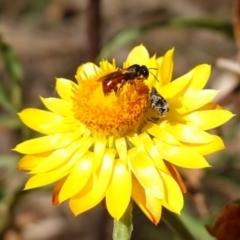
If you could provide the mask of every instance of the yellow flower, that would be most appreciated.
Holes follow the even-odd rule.
[[[77,83],[59,77],[55,85],[60,98],[40,98],[49,111],[29,108],[22,111],[19,115],[24,124],[36,131],[47,135],[20,143],[14,150],[25,155],[19,162],[19,169],[29,171],[33,176],[27,181],[25,189],[35,188],[56,182],[53,193],[53,204],[58,204],[68,199],[70,207],[75,215],[79,214],[92,208],[105,199],[107,209],[113,218],[120,219],[132,198],[150,220],[156,224],[160,221],[162,206],[176,213],[180,213],[183,205],[183,198],[184,186],[178,173],[174,166],[190,168],[202,168],[210,166],[203,156],[225,148],[221,138],[205,131],[223,124],[234,115],[211,102],[218,92],[214,90],[202,90],[208,79],[210,72],[210,66],[205,64],[198,66],[186,74],[171,82],[173,66],[172,58],[173,50],[168,51],[164,57],[156,58],[156,56],[150,57],[148,51],[142,44],[134,48],[129,54],[122,67],[124,69],[134,64],[145,65],[150,71],[149,77],[143,81],[136,80],[124,84],[115,91],[111,91],[105,95],[102,88],[104,76],[118,70],[114,61],[110,63],[102,60],[99,67],[92,63],[83,64],[77,70],[76,77]],[[159,114],[156,108],[150,108],[151,97],[150,93],[153,86],[167,102],[170,110],[164,115]]]

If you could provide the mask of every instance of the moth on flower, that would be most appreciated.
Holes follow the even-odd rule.
[[[101,61],[99,67],[93,63],[83,64],[77,68],[76,83],[59,77],[56,82],[56,89],[60,98],[40,98],[48,110],[43,110],[31,108],[23,110],[19,115],[24,124],[45,136],[25,141],[17,145],[14,150],[25,155],[21,159],[18,164],[19,169],[28,171],[31,175],[24,188],[29,189],[44,186],[55,182],[53,193],[53,204],[56,205],[68,199],[70,208],[76,216],[77,215],[94,207],[105,199],[107,210],[113,218],[120,219],[132,199],[155,225],[160,221],[162,207],[179,214],[183,206],[183,194],[185,187],[175,166],[190,168],[202,168],[210,166],[203,156],[223,149],[224,145],[221,138],[206,131],[221,125],[232,118],[233,114],[211,101],[217,95],[217,90],[203,90],[208,80],[210,73],[210,66],[206,64],[199,65],[184,75],[172,81],[173,61],[173,49],[169,50],[163,57],[150,56],[146,48],[142,45],[134,48],[129,54],[126,60],[120,68],[116,67],[116,62]],[[122,80],[112,87],[113,78],[112,74],[120,75]],[[139,68],[132,70],[137,64],[140,68],[140,74],[136,75]],[[131,77],[124,75],[130,72],[136,76]],[[152,74],[146,74],[143,70],[150,70]]]

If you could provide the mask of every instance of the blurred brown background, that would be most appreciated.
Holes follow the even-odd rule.
[[[186,0],[171,1],[165,0],[121,0],[43,0],[39,1],[21,0],[0,0],[0,33],[3,40],[12,47],[17,54],[23,67],[24,79],[22,86],[22,107],[42,107],[39,96],[46,97],[56,95],[54,90],[55,78],[60,77],[73,79],[77,66],[87,61],[95,61],[102,47],[115,34],[125,29],[146,25],[159,21],[176,17],[201,18],[212,18],[231,23],[233,18],[233,1],[229,0],[196,1]],[[51,207],[51,187],[38,190],[19,192],[27,178],[26,174],[15,170],[17,161],[20,157],[10,151],[21,139],[19,129],[0,126],[0,214],[3,227],[0,231],[0,240],[106,240],[111,239],[112,221],[102,206],[90,211],[75,218],[65,203],[57,207]],[[227,65],[229,60],[238,70],[238,65],[235,60],[238,52],[235,41],[222,32],[217,32],[206,28],[188,27],[170,27],[166,26],[149,31],[133,41],[115,49],[107,58],[110,60],[115,57],[120,66],[130,50],[136,45],[143,43],[149,50],[151,54],[163,55],[168,49],[175,47],[175,61],[174,76],[179,76],[200,63],[208,63],[212,65],[213,71],[209,87],[223,90],[218,99],[225,107],[237,113],[239,98],[238,73]],[[181,170],[189,188],[189,192],[186,196],[186,215],[191,214],[202,221],[207,217],[212,218],[223,205],[239,196],[239,171],[240,165],[238,141],[239,125],[237,116],[227,127],[216,130],[223,137],[227,147],[226,151],[216,154],[209,159],[214,168],[209,170]],[[142,240],[164,239],[168,240],[175,239],[163,223],[155,227],[140,213],[136,209],[133,239]],[[2,58],[0,58],[0,79],[3,83],[7,92],[11,90],[11,84]],[[1,116],[9,114],[3,108],[0,112]],[[223,57],[227,62],[219,62]]]

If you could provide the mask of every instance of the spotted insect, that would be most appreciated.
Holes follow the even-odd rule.
[[[129,67],[124,69],[120,69],[116,71],[106,75],[97,80],[102,82],[102,87],[104,95],[107,95],[113,91],[117,94],[118,94],[124,85],[124,84],[128,82],[131,83],[135,80],[139,80],[142,81],[147,79],[149,75],[149,69],[144,65],[141,66],[137,64],[134,64]]]
[[[152,87],[152,89],[150,93],[150,106],[152,109],[155,108],[157,109],[158,113],[162,115],[163,117],[169,110],[169,106],[167,102],[158,92],[155,87]]]

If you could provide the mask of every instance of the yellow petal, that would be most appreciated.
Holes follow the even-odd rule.
[[[146,64],[146,66],[149,70],[149,76],[147,80],[146,82],[145,80],[145,82],[150,89],[154,84],[154,82],[158,81],[159,83],[159,79],[157,77],[157,73],[158,67],[156,59],[156,57],[154,56],[150,58]]]
[[[161,203],[162,201],[156,198],[150,194],[145,191],[144,189],[133,175],[132,180],[133,185],[132,190],[132,196],[134,200],[139,207],[144,213],[155,225],[159,223],[161,215],[162,209],[162,205]]]
[[[92,164],[93,153],[88,153],[77,162],[72,169],[69,174],[64,184],[63,185],[59,194],[59,202],[62,202],[67,199],[70,198],[75,195],[80,191],[81,191],[88,181],[92,173],[93,162]]]
[[[28,181],[26,183],[24,190],[26,190],[30,189],[44,186],[54,182],[62,178],[68,174],[67,170],[66,172],[58,171],[53,171],[55,172],[47,173],[43,173],[35,175],[28,179]]]
[[[61,116],[54,113],[42,110],[32,108],[28,108],[19,113],[19,116],[23,123],[32,129],[41,133],[46,134],[51,134],[63,132],[66,132],[74,130],[79,124],[77,121],[70,123],[69,124],[65,123],[65,118]]]
[[[37,166],[42,162],[44,158],[48,157],[52,152],[51,150],[50,152],[46,152],[38,154],[32,155],[26,155],[19,160],[18,165],[18,169],[23,170],[31,170]]]
[[[99,70],[98,66],[97,66],[93,63],[89,62],[84,64],[83,64],[78,67],[76,75],[76,78],[80,78],[82,80],[86,80],[92,77],[93,75],[94,77]]]
[[[73,82],[70,80],[69,80],[62,78],[57,78],[56,83],[56,89],[59,95],[62,99],[67,101],[72,102],[72,99],[73,95],[74,95],[72,90],[75,88],[77,88],[77,85]]]
[[[126,210],[129,204],[131,197],[132,185],[131,178],[131,174],[130,172],[125,165],[123,161],[119,160],[116,160],[111,181],[109,186],[106,192],[106,202],[107,208],[111,216],[116,219],[120,219]]]
[[[167,172],[167,169],[162,159],[161,155],[158,150],[154,144],[152,140],[147,133],[142,133],[141,135],[140,133],[140,138],[146,149],[150,157],[151,157],[154,164],[157,168]]]
[[[160,72],[160,78],[159,80],[162,86],[166,85],[170,83],[172,77],[173,63],[173,57],[174,49],[172,48],[171,50],[167,51],[167,52],[162,59],[161,63]]]
[[[210,102],[214,99],[218,92],[217,90],[210,90],[206,89],[208,90],[204,90],[188,92],[181,100],[182,104],[185,107],[182,109],[177,109],[178,112],[181,113],[189,112],[197,109],[205,105]]]
[[[142,44],[138,46],[132,49],[132,50],[128,55],[126,62],[130,65],[137,64],[142,65],[146,65],[146,61],[147,62],[149,58],[149,54],[146,48],[145,48]]]
[[[182,209],[184,202],[182,193],[180,188],[176,181],[173,178],[173,177],[163,172],[159,171],[160,174],[163,182],[166,187],[164,188],[165,190],[165,197],[166,195],[165,201],[162,202],[163,206],[164,206],[170,210],[171,211],[180,214],[180,212]]]
[[[94,170],[92,171],[96,171],[99,167],[102,162],[102,160],[104,156],[105,151],[107,143],[107,139],[103,137],[96,137],[95,141],[94,142],[94,167],[93,165]]]
[[[151,136],[155,137],[160,140],[173,145],[182,145],[175,137],[156,124],[154,124],[151,122],[147,122],[143,129],[143,131],[144,131],[148,132]]]
[[[194,75],[192,79],[191,83],[188,90],[191,91],[195,90],[199,90],[203,89],[207,82],[209,78],[211,71],[211,66],[207,64],[203,64],[199,65],[193,69],[192,70],[194,74]]]
[[[114,136],[109,136],[111,137],[108,137],[107,141],[108,139],[108,143],[106,144],[108,144],[108,148],[113,148],[114,146]]]
[[[197,109],[197,111],[208,110],[223,110],[223,108],[219,105],[215,103],[210,102],[212,103],[207,103],[207,104]]]
[[[51,135],[33,139],[32,140],[28,140],[17,145],[13,150],[24,154],[32,154],[46,152],[52,150],[53,150],[64,147],[68,145],[79,138],[81,135],[82,130],[80,128],[76,130],[76,131],[68,133],[63,133]]]
[[[127,155],[127,147],[126,143],[125,138],[119,138],[115,140],[115,144],[118,154],[120,158],[126,159]]]
[[[158,67],[159,71],[160,69],[162,64],[163,58],[163,56],[161,56],[156,59]],[[159,72],[158,74],[160,74]]]
[[[152,161],[150,157],[143,152],[135,149],[130,149],[128,155],[129,161],[129,165],[132,171],[138,180],[139,182],[150,194],[159,199],[164,199],[163,192],[163,185],[157,170]]]
[[[173,146],[162,142],[154,138],[154,142],[161,153],[162,157],[166,160],[173,164],[181,167],[190,168],[202,168],[209,167],[209,163],[205,160],[203,156],[187,147],[181,146]]]
[[[88,182],[87,183],[80,193],[71,198],[69,202],[69,206],[72,211],[74,214],[76,216],[96,206],[103,198],[102,194],[99,196],[97,196],[97,193],[101,192],[96,190],[97,188],[101,190],[102,190],[100,185],[98,184],[97,177],[96,175],[91,175]],[[101,195],[101,199],[100,197]]]
[[[83,153],[76,151],[72,157],[63,165],[51,171],[45,173],[41,173],[34,176],[29,179],[26,184],[24,190],[43,186],[44,186],[59,180],[60,179],[69,174],[73,166],[81,159]]]
[[[167,168],[169,171],[169,173],[174,179],[178,184],[182,192],[182,193],[186,193],[187,191],[186,185],[184,183],[179,173],[175,167],[170,163],[166,161],[163,162],[166,164]]]
[[[86,154],[88,150],[91,146],[93,142],[93,138],[89,137],[85,137],[85,135],[80,139],[63,148],[55,150],[53,153],[48,156],[42,159],[42,161],[39,165],[32,169],[31,174],[37,173],[41,173],[50,171],[62,165],[67,161],[69,161],[69,159],[76,151],[82,156]]]
[[[187,143],[206,144],[211,142],[215,140],[213,136],[210,134],[198,128],[171,121],[172,122],[167,122],[165,123],[163,122],[159,124],[165,129],[163,130],[167,131],[180,141],[183,142]]]
[[[77,215],[95,206],[104,198],[106,190],[108,186],[112,175],[114,159],[115,157],[115,150],[111,149],[109,149],[104,156],[101,167],[98,173],[98,175],[94,174],[91,181],[91,179],[90,179],[83,190],[81,191],[75,196],[71,198],[69,204],[71,209],[75,215]]]
[[[73,106],[72,102],[66,101],[62,99],[56,98],[45,98],[41,97],[41,100],[43,103],[48,109],[56,114],[67,117],[72,116],[73,116],[73,114],[72,110]]]
[[[223,124],[229,120],[235,115],[230,112],[231,111],[223,110],[208,110],[204,111],[197,111],[189,114],[182,118],[189,123],[186,123],[191,126],[197,127],[203,130],[208,130],[219,126]]]
[[[215,139],[214,141],[207,144],[197,144],[185,143],[185,145],[189,147],[193,150],[197,152],[202,155],[207,155],[216,152],[225,148],[224,144],[221,138],[217,136],[212,135]]]
[[[164,96],[164,98],[168,100],[174,97],[181,96],[186,92],[190,83],[192,79],[193,73],[191,72],[188,73],[180,77],[166,85],[159,89],[158,90],[160,94]]]
[[[54,151],[52,151],[52,153],[47,156],[38,157],[39,161],[38,165],[34,166],[36,167],[31,168],[30,174],[34,174],[47,172],[57,167],[63,163],[72,153],[72,151],[69,152],[69,150],[65,150],[65,148],[61,149],[58,149]],[[33,157],[31,160],[34,159]],[[70,145],[71,147],[73,146],[71,145]],[[39,153],[38,155],[40,155]],[[28,156],[30,156],[29,154]]]
[[[61,191],[61,189],[67,178],[67,176],[63,177],[62,179],[58,180],[59,181],[55,184],[52,195],[52,204],[54,205],[58,205],[59,203],[59,199],[58,199],[60,191]]]
[[[139,139],[139,135],[135,134],[132,136],[127,136],[127,138],[132,145],[138,147],[136,148],[140,151],[145,151],[145,148],[140,138]]]
[[[105,154],[104,155],[102,163],[100,167],[100,168],[97,173],[98,175],[99,186],[104,189],[104,193],[106,190],[108,185],[111,178],[113,172],[113,168],[115,160],[116,153],[115,149],[107,149]]]

